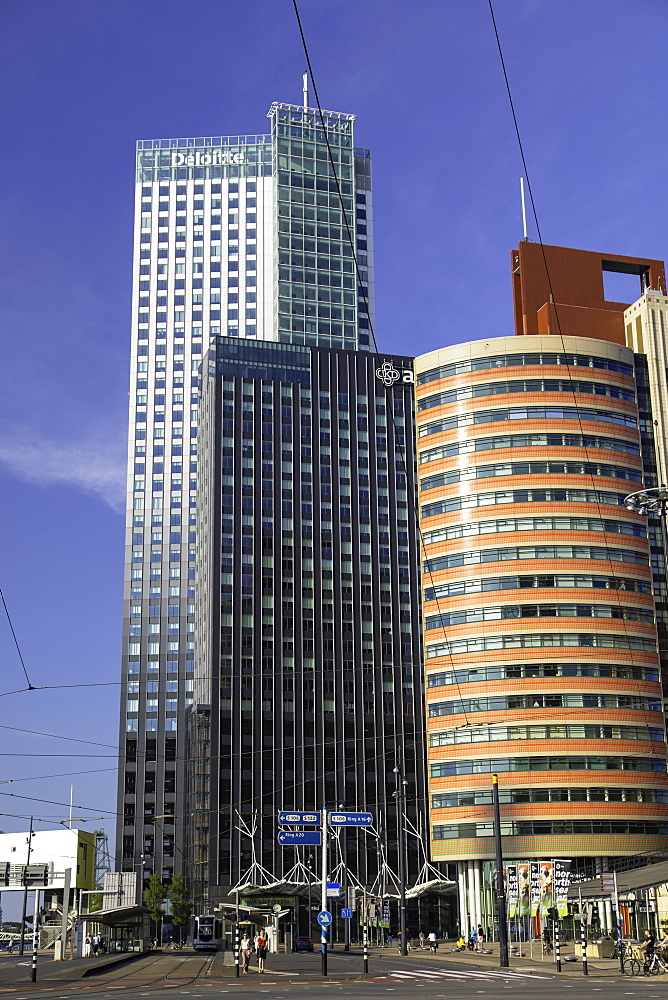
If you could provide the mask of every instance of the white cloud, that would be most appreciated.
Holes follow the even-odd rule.
[[[118,512],[124,511],[125,478],[126,466],[125,443],[117,438],[116,432],[111,439],[101,434],[84,440],[58,443],[41,438],[35,433],[22,429],[2,427],[0,431],[0,460],[15,476],[44,487],[55,485],[71,486],[97,496]]]

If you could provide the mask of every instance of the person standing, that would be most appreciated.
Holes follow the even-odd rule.
[[[240,955],[243,975],[248,974],[249,970],[251,954],[251,942],[246,932],[240,943]]]
[[[87,935],[85,939],[84,948],[84,957],[90,957],[91,953],[91,938]]]
[[[267,954],[267,939],[262,931],[257,935],[256,946],[258,962],[258,969],[259,973],[263,973],[265,970],[265,961]]]
[[[483,952],[486,939],[485,934],[483,930],[482,925],[478,925],[477,934],[477,952]]]
[[[419,935],[420,949],[424,951],[424,945],[425,937],[424,932],[420,931]]]

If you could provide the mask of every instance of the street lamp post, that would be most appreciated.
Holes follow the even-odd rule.
[[[648,488],[632,493],[625,498],[625,504],[628,510],[640,515],[646,516],[652,514],[662,518],[664,559],[666,570],[666,581],[668,585],[668,487],[663,483],[659,488]]]
[[[400,893],[400,924],[401,954],[405,957],[408,953],[408,947],[406,929],[406,883],[404,813],[405,791],[408,782],[404,779],[402,769],[398,766],[393,769],[395,775],[397,788],[393,795],[397,801],[398,842]]]
[[[30,818],[30,828],[28,836],[28,844],[26,868],[24,878],[24,891],[23,906],[21,922],[21,933],[19,954],[23,957],[25,945],[25,927],[27,910],[28,888],[27,880],[28,876],[28,869],[30,865],[30,860],[32,848],[33,826],[33,815]]]
[[[312,866],[314,858],[313,854],[309,852],[308,859],[309,880],[308,885],[308,937],[311,938],[312,928]]]

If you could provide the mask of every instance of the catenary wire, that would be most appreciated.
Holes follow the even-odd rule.
[[[541,230],[532,187],[508,74],[493,7],[492,0],[488,0],[488,4],[501,67],[525,178],[539,245],[557,328],[557,333],[566,359],[568,355],[561,325],[560,311],[555,297],[553,283]],[[591,460],[590,449],[586,443],[582,416],[574,387],[572,393],[576,416],[583,440],[583,449],[587,458]],[[637,663],[634,650],[631,648],[630,637],[626,619],[620,618],[621,627],[627,641],[627,651],[632,663]],[[604,538],[602,547],[605,549],[612,573],[616,572],[610,553],[611,546]],[[621,591],[613,591],[613,598],[621,608],[622,596]],[[598,488],[592,472],[589,476],[594,493],[598,495]],[[600,517],[604,517],[601,501],[597,498],[594,502],[598,510]],[[573,367],[567,360],[565,366],[570,379],[573,374]],[[651,753],[658,755],[660,751],[652,746]],[[645,721],[649,726],[648,712],[644,711]],[[636,686],[637,692],[642,691],[638,680]]]
[[[4,594],[0,588],[0,595],[10,629],[22,668],[28,684],[28,690],[33,689],[27,670],[18,640],[7,605]]]
[[[314,73],[298,7],[297,0],[292,0],[293,6],[316,103],[327,147],[330,164],[335,181],[343,217],[346,221],[346,228],[354,263],[359,294],[363,296],[373,350],[378,353],[377,340],[372,319],[370,314],[368,298],[360,270],[354,238],[348,221],[337,171],[328,137]],[[408,490],[408,501],[416,528],[421,551],[425,550],[420,522],[417,498]],[[401,452],[404,468],[407,469],[405,446],[399,444],[400,438],[393,408],[391,407],[391,417],[394,434],[395,446]],[[452,655],[448,650],[447,654],[452,668],[458,694],[461,700],[461,690]],[[436,596],[434,602],[438,613],[441,613],[440,597]],[[434,584],[432,572],[427,561],[426,574]],[[463,714],[467,725],[471,724],[465,709]],[[424,676],[424,663],[419,668],[422,676]],[[443,634],[447,639],[447,630],[443,625]]]

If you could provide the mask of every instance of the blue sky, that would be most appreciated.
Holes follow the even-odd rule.
[[[299,102],[304,62],[290,0],[140,0],[5,0],[0,7],[1,154],[0,159],[0,330],[0,579],[33,685],[111,682],[111,686],[16,694],[0,698],[0,724],[116,745],[121,616],[123,475],[127,403],[134,143],[137,138],[265,132],[271,101]],[[521,236],[518,184],[521,166],[486,0],[300,0],[323,107],[357,113],[357,142],[373,149],[378,341],[382,350],[416,354],[450,343],[512,333],[509,252]],[[668,9],[665,0],[496,0],[495,7],[544,237],[548,243],[664,259],[668,253],[666,206],[665,49]],[[75,803],[93,808],[92,817],[115,809],[115,773],[113,751],[0,729],[0,791],[66,802],[73,781]],[[24,829],[29,813],[59,821],[68,808],[0,795],[0,829]],[[0,620],[0,693],[25,685],[6,623]],[[95,772],[36,780],[35,776],[77,771]]]

